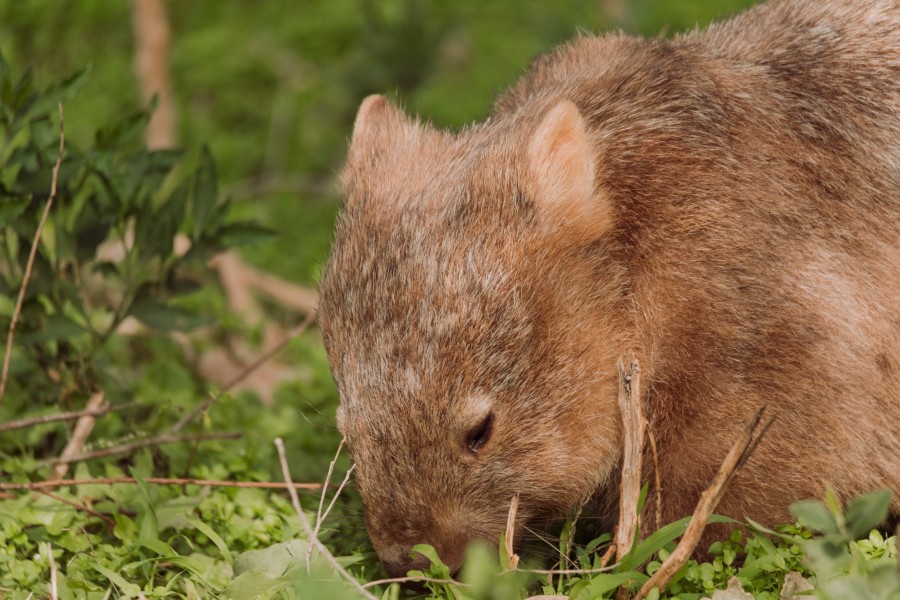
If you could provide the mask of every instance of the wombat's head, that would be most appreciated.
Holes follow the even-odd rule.
[[[595,186],[596,156],[579,110],[569,101],[548,102],[451,135],[413,121],[380,96],[366,98],[357,117],[343,182],[346,204],[338,223],[332,256],[321,282],[320,324],[341,400],[337,422],[350,447],[372,542],[391,574],[402,574],[419,563],[409,557],[412,545],[429,542],[452,569],[459,566],[466,544],[479,537],[495,545],[505,528],[511,497],[520,496],[517,526],[537,517],[559,516],[597,489],[618,461],[619,418],[616,406],[616,356],[621,350],[621,277],[611,258],[611,210]]]

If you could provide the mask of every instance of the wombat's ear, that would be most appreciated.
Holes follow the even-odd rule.
[[[370,95],[363,100],[358,111],[354,124],[350,147],[350,158],[375,152],[383,152],[392,142],[396,143],[396,135],[410,126],[409,120],[403,112],[391,104],[388,99],[380,95]]]
[[[610,212],[607,199],[601,191],[595,189],[595,155],[587,133],[584,120],[578,108],[570,101],[562,100],[547,112],[531,138],[527,150],[529,178],[533,187],[533,197],[543,221],[553,228],[563,227],[578,239],[594,239],[610,227]]]

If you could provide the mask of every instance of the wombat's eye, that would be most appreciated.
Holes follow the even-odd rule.
[[[467,438],[467,446],[470,451],[474,453],[479,451],[487,442],[491,436],[494,415],[490,411],[485,418],[468,433]]]

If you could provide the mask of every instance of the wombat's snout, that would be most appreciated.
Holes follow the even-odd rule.
[[[461,567],[466,548],[472,538],[464,533],[460,532],[442,539],[429,539],[425,536],[413,538],[403,542],[396,542],[385,544],[375,544],[377,553],[391,577],[405,577],[410,570],[426,570],[430,564],[429,559],[420,553],[412,550],[415,545],[421,543],[427,543],[434,547],[442,561],[449,567],[451,574],[455,575]]]

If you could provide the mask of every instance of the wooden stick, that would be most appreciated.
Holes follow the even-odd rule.
[[[96,417],[89,414],[81,417],[77,421],[70,438],[60,457],[65,458],[79,454],[82,450],[86,441],[93,429],[96,421]],[[105,402],[105,396],[102,390],[93,393],[89,399],[85,410],[92,411],[101,409]],[[54,471],[55,479],[60,479],[64,477],[68,471],[70,464],[61,462],[54,465]]]
[[[192,435],[179,435],[163,434],[113,447],[78,454],[66,457],[60,457],[42,461],[38,464],[48,464],[71,463],[92,459],[129,453],[135,450],[150,446],[188,441],[202,441],[238,439],[243,436],[242,432],[227,432],[223,433],[216,433]]]
[[[11,319],[7,339],[6,350],[0,378],[0,403],[2,403],[6,388],[15,330],[23,306],[24,298],[31,275],[40,239],[47,219],[57,193],[58,177],[65,146],[64,117],[62,103],[58,102],[60,142],[56,161],[52,171],[51,189],[33,239],[28,259],[14,310]]]
[[[336,501],[342,491],[348,482],[354,470],[356,465],[352,464],[346,473],[340,485],[339,485],[328,506],[322,514],[321,523],[325,520],[330,513],[335,504]],[[314,533],[318,534],[319,527],[317,526]]]
[[[508,568],[513,570],[517,568],[519,560],[519,556],[514,553],[514,541],[515,521],[519,499],[519,495],[514,495],[511,499],[505,534],[505,548],[509,564]]]
[[[303,333],[310,325],[315,317],[311,313],[301,323],[288,333],[284,339],[262,355],[222,388],[218,393],[210,397],[184,416],[169,429],[169,435],[177,433],[205,411],[231,389],[238,384],[283,348],[291,341]]]
[[[114,478],[74,479],[20,483],[12,483],[0,482],[0,490],[37,490],[70,486],[91,485],[136,484],[137,479],[130,477],[117,477]],[[283,490],[288,488],[287,484],[280,482],[248,482],[183,478],[159,478],[152,477],[143,479],[144,483],[160,485],[196,485],[214,487],[225,487],[275,489]],[[313,483],[294,483],[292,487],[296,489],[311,490],[319,490],[323,484]]]
[[[327,487],[330,482],[336,462],[345,443],[345,438],[342,438],[334,457],[330,463],[322,490],[313,530],[313,536],[317,538],[321,522],[323,518],[322,514]],[[311,561],[313,545],[309,544],[307,549],[306,558],[307,573],[311,570]],[[335,495],[336,498],[340,490]]]
[[[640,383],[640,371],[637,359],[632,355],[629,360],[629,365],[626,371],[624,358],[619,360],[619,394],[618,399],[623,423],[624,445],[621,488],[619,508],[619,521],[614,542],[617,549],[617,556],[620,561],[631,549],[639,527],[639,516],[637,510],[641,487],[642,459],[644,440],[644,421],[641,408]]]
[[[132,401],[115,405],[108,405],[93,409],[55,413],[36,417],[32,417],[4,423],[0,423],[0,432],[2,432],[44,424],[63,421],[75,420],[85,416],[90,416],[95,417],[102,416],[110,412],[120,411],[141,404],[137,401]]]
[[[35,489],[34,492],[44,495],[57,501],[68,505],[78,510],[89,514],[104,521],[112,527],[116,526],[115,521],[106,515],[102,514],[74,501],[62,497],[42,489]]]
[[[292,482],[282,439],[278,437],[274,440],[278,453],[284,478],[287,484],[293,506],[307,535],[309,544],[313,544],[322,555],[331,565],[339,573],[367,600],[379,600],[362,586],[359,581],[348,572],[335,558],[328,549],[314,536],[309,522],[300,504],[298,496]]]
[[[737,470],[748,458],[772,423],[774,419],[769,419],[756,434],[765,406],[759,408],[745,427],[742,433],[725,458],[711,484],[702,494],[684,534],[675,549],[659,568],[641,588],[634,600],[644,599],[654,587],[663,591],[673,577],[687,562],[695,549],[710,518]]]
[[[419,583],[427,583],[450,584],[462,587],[469,587],[469,584],[457,581],[453,579],[441,579],[425,577],[399,577],[397,578],[392,578],[376,580],[364,583],[361,587],[366,588],[373,587],[379,585],[398,583],[408,583],[412,582]]]
[[[58,578],[57,567],[52,552],[52,546],[50,542],[47,542],[45,547],[47,552],[50,569],[50,596],[51,600],[58,600]]]

